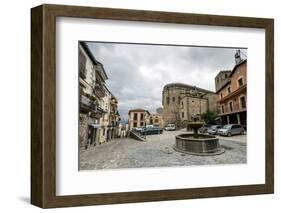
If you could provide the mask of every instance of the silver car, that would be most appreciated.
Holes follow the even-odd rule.
[[[242,125],[236,124],[230,124],[223,126],[223,128],[219,129],[218,132],[219,135],[228,136],[236,135],[243,134],[241,135],[245,134],[245,131]]]
[[[207,133],[213,135],[217,134],[218,130],[222,128],[222,126],[220,125],[215,125],[211,126],[209,129],[208,127]]]

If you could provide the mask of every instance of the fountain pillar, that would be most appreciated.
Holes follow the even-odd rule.
[[[199,134],[198,129],[203,126],[203,122],[195,121],[196,122],[192,122],[188,123],[188,125],[192,130],[193,128],[193,133],[184,133],[176,136],[176,142],[173,148],[176,151],[182,152],[187,154],[200,155],[210,156],[211,155],[216,155],[224,153],[226,151],[220,146],[219,141],[217,137],[210,135]]]

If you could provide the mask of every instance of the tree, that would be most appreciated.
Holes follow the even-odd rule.
[[[215,120],[217,116],[216,113],[208,111],[206,112],[202,114],[201,113],[201,118],[203,119],[206,124],[215,124],[216,122],[216,120]]]

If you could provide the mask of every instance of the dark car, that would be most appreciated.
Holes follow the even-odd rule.
[[[140,132],[142,135],[146,135],[159,134],[163,133],[163,129],[158,127],[145,127],[147,128],[143,128]]]
[[[205,124],[200,128],[198,129],[199,133],[207,133],[209,128],[213,125],[209,124]]]

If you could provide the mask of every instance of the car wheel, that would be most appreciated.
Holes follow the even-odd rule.
[[[229,137],[231,137],[232,136],[230,132],[226,135]]]

